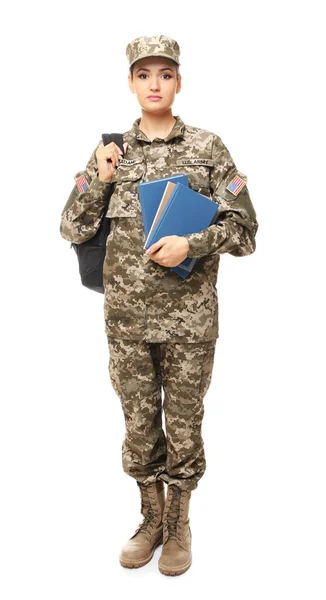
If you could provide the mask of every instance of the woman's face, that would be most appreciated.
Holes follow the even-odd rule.
[[[134,66],[133,74],[133,78],[128,74],[129,89],[136,94],[139,103],[143,110],[157,114],[165,112],[172,107],[176,93],[179,93],[181,86],[181,74],[177,79],[176,70],[176,65],[172,60],[161,57],[147,57],[137,61]],[[156,100],[150,98],[150,96],[159,96],[160,98]]]

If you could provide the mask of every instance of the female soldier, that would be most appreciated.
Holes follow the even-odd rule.
[[[110,355],[109,369],[112,386],[121,400],[126,429],[122,450],[123,470],[135,479],[139,487],[143,520],[120,553],[120,564],[126,567],[141,567],[151,559],[157,546],[163,543],[158,569],[165,574],[181,574],[191,566],[191,533],[188,514],[190,497],[207,468],[201,431],[204,408],[203,401],[211,381],[216,341],[218,337],[218,302],[216,286],[220,255],[227,252],[238,257],[254,253],[258,224],[246,183],[247,177],[239,172],[227,148],[215,133],[185,124],[181,117],[171,114],[175,95],[181,88],[179,43],[166,36],[135,38],[126,48],[130,71],[128,77],[129,87],[141,106],[141,115],[123,135],[125,154],[123,159],[117,145],[98,143],[84,170],[75,175],[76,184],[62,213],[60,231],[65,239],[78,243],[93,237],[98,227],[110,187],[114,186],[107,213],[111,221],[103,272],[105,325]],[[219,203],[219,222],[197,233],[183,236],[173,235],[163,237],[148,250],[144,250],[145,237],[137,188],[139,182],[186,173],[191,188]],[[187,256],[200,259],[185,280],[170,268],[182,262]],[[164,410],[166,433],[162,426],[162,408]],[[164,482],[169,485],[165,499]],[[162,387],[164,391],[164,403],[162,407]]]

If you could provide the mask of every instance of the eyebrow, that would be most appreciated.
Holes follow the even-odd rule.
[[[159,71],[169,70],[169,71],[173,72],[173,70],[172,69],[168,67],[163,67],[165,68],[160,68]],[[150,69],[141,67],[142,68],[137,69],[136,73],[137,72],[141,70],[148,71],[150,71]]]

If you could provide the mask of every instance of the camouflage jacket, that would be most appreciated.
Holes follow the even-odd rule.
[[[123,141],[129,143],[127,151],[116,170],[110,183],[99,181],[95,152],[102,140],[99,141],[84,170],[77,173],[75,179],[83,174],[89,187],[81,193],[75,185],[61,214],[60,232],[63,238],[72,242],[80,243],[92,237],[97,230],[110,188],[114,185],[107,212],[111,226],[107,241],[103,274],[105,331],[109,337],[124,338],[154,342],[192,342],[213,340],[219,336],[217,282],[220,254],[227,253],[239,257],[255,252],[255,237],[258,227],[255,211],[246,184],[236,196],[226,189],[236,174],[247,181],[247,177],[238,171],[228,150],[219,136],[209,131],[185,124],[177,115],[176,122],[167,137],[150,140],[139,128],[140,118],[135,120],[131,129],[123,134]],[[162,266],[151,259],[144,249],[145,237],[137,188],[140,182],[182,173],[188,176],[190,187],[219,203],[219,222],[197,233],[185,235],[189,243],[188,257],[200,258],[190,275],[184,280],[169,267]]]

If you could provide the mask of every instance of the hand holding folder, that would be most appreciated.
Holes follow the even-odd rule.
[[[159,201],[158,195],[153,194],[153,203],[155,198],[156,211],[153,218],[153,208],[150,197],[150,184],[154,185],[156,181],[164,181],[162,180],[155,180],[152,182],[145,182],[138,185],[144,223],[146,222],[145,232],[146,238],[144,248],[148,248],[165,236],[174,235],[182,236],[187,234],[199,232],[218,221],[217,213],[219,205],[207,197],[193,190],[187,185],[176,181],[176,177],[165,178],[164,189],[162,196]],[[179,274],[183,279],[187,277],[199,259],[188,257],[178,265],[170,268]],[[142,186],[147,185],[147,200],[142,202]],[[151,225],[149,228],[148,205],[152,208],[151,215]]]

